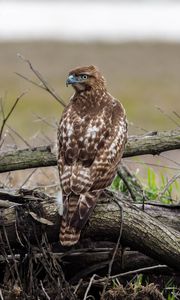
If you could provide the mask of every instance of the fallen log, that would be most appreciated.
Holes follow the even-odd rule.
[[[140,136],[130,136],[127,143],[125,148],[124,157],[128,157],[148,154],[157,155],[162,152],[171,150],[180,149],[180,128],[175,130],[158,132],[158,131],[148,133],[148,134]],[[0,154],[0,173],[5,172],[16,170],[41,167],[53,166],[57,164],[56,157],[53,150],[53,145],[49,145],[47,146],[36,147],[29,149],[17,150],[10,152],[5,152]]]
[[[143,211],[124,196],[108,191],[106,191],[101,198],[96,207],[88,223],[85,227],[81,236],[81,240],[84,238],[90,238],[93,240],[106,240],[116,242],[119,235],[119,228],[122,221],[123,227],[121,241],[123,245],[128,246],[133,250],[137,250],[177,270],[180,270],[180,232],[178,232],[180,219],[180,209],[159,207],[157,211],[149,205]],[[13,196],[10,193],[9,201],[16,203],[13,207],[6,208],[1,210],[0,221],[1,235],[4,241],[8,240],[11,246],[24,244],[24,236],[28,236],[28,240],[37,244],[37,237],[41,240],[42,230],[47,234],[49,241],[58,241],[59,225],[60,219],[57,213],[57,210],[52,197],[44,196],[46,200],[42,201],[43,194],[39,197],[37,192],[31,193],[27,190],[24,197],[22,190],[19,195]],[[123,207],[123,219],[120,218],[121,215],[120,208]],[[169,219],[175,219],[169,225]],[[5,230],[8,236],[5,239]],[[16,205],[18,200],[20,205]],[[8,193],[5,194],[7,198]],[[152,216],[150,215],[153,210]]]

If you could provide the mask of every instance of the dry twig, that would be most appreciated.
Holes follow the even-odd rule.
[[[110,277],[111,280],[116,279],[118,277],[123,277],[131,275],[138,273],[147,272],[145,271],[150,271],[161,268],[166,269],[167,267],[167,265],[163,265],[159,264],[160,265],[157,265],[149,267],[142,268],[130,271],[123,273],[117,274]]]
[[[20,189],[22,189],[22,188],[29,180],[32,176],[37,170],[38,169],[34,169],[27,177],[23,183],[21,184]]]
[[[3,293],[2,295],[2,290],[0,288],[0,299],[3,300],[4,300]]]
[[[51,299],[45,290],[44,286],[43,285],[42,281],[40,281],[40,284],[43,292],[45,296],[48,300],[52,300]]]
[[[179,127],[180,125],[176,120],[173,119],[175,118],[173,118],[160,107],[159,106],[155,106],[157,110],[158,110],[163,114],[177,126]]]
[[[40,81],[40,83],[39,84],[23,75],[20,74],[16,72],[16,74],[27,81],[44,90],[45,90],[54,97],[56,101],[62,105],[64,108],[66,105],[64,101],[56,92],[48,83],[39,71],[35,69],[30,61],[31,60],[26,59],[25,57],[18,53],[17,55],[20,59],[26,63],[27,63],[31,70]]]
[[[10,129],[19,139],[23,141],[24,144],[31,149],[31,145],[18,133],[15,129],[7,125],[6,125],[8,129]]]
[[[17,97],[17,98],[11,108],[6,116],[5,115],[3,110],[0,111],[2,111],[3,119],[0,131],[0,139],[1,141],[2,134],[4,127],[6,124],[6,123],[13,112],[20,99],[28,92],[26,91],[22,93]]]
[[[104,285],[103,290],[101,295],[101,299],[103,300],[104,298],[104,294],[105,294],[108,283],[111,276],[112,266],[114,262],[115,257],[117,253],[119,246],[122,234],[123,224],[123,208],[121,204],[120,206],[120,203],[115,199],[112,200],[118,205],[118,206],[120,210],[121,215],[120,218],[121,221],[119,234],[117,242],[115,247],[114,250],[112,257],[112,258],[109,263],[109,265],[107,277],[106,281]]]
[[[166,192],[170,186],[171,185],[180,177],[180,173],[176,174],[167,182],[167,183],[163,190],[159,193],[158,197],[159,201],[160,199]]]
[[[85,293],[84,296],[83,300],[86,300],[87,298],[87,296],[92,285],[95,277],[98,275],[94,274],[93,275],[90,280]]]

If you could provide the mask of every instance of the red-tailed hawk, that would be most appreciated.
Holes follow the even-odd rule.
[[[107,92],[104,78],[95,66],[89,66],[87,67],[80,67],[75,69],[70,72],[67,80],[67,85],[71,84],[75,90],[75,94],[72,97],[69,104],[65,109],[59,124],[58,133],[58,164],[61,188],[62,188],[63,206],[63,213],[60,234],[60,243],[65,246],[70,246],[78,242],[82,228],[87,221],[91,213],[102,190],[110,185],[116,173],[117,167],[121,159],[127,138],[127,127],[125,111],[122,105]]]

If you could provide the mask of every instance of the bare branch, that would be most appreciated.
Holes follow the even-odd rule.
[[[159,264],[159,265],[152,266],[144,268],[139,268],[141,269],[134,270],[127,272],[115,275],[110,277],[110,279],[114,279],[118,277],[122,277],[130,275],[144,272],[157,269],[162,268],[164,269],[165,268],[166,270],[167,266],[168,265],[163,265]]]
[[[54,147],[52,144],[47,146],[35,147],[31,149],[18,150],[6,153],[2,153],[0,156],[0,172],[6,172],[12,170],[16,170],[32,168],[40,167],[51,166],[57,165],[56,155],[55,154]],[[156,135],[150,136],[151,135],[134,136],[130,136],[126,145],[125,151],[123,157],[128,157],[140,155],[151,154],[155,155],[165,151],[180,149],[180,130],[173,130],[171,131],[158,132]]]
[[[180,115],[175,111],[173,111],[174,115],[178,118],[180,119]]]
[[[40,88],[44,90],[46,90],[44,87],[44,85],[43,87],[41,83],[39,84],[25,76],[17,72],[15,72],[15,74],[27,81]]]
[[[0,296],[1,300],[4,300],[3,293],[2,295],[2,290],[0,288]]]
[[[85,293],[84,296],[83,300],[86,300],[87,298],[88,293],[93,283],[94,279],[97,275],[95,274],[94,273],[90,280]]]
[[[179,127],[180,125],[178,122],[175,122],[177,121],[173,119],[175,118],[173,118],[161,108],[159,106],[155,106],[157,110],[158,110],[163,114],[176,125]]]
[[[31,149],[31,145],[18,133],[15,129],[8,125],[5,126],[12,131],[20,140],[22,140],[25,145]]]
[[[32,176],[37,170],[38,169],[34,169],[28,176],[22,184],[20,188],[21,189],[29,180]]]
[[[4,120],[5,117],[3,104],[3,100],[1,96],[0,101],[1,112]]]
[[[144,212],[138,208],[142,206],[130,202],[129,198],[121,194],[108,191],[104,193],[97,204],[88,224],[85,227],[82,237],[98,240],[116,242],[119,236],[121,218],[119,209],[112,199],[117,199],[118,203],[123,206],[123,221],[122,240],[123,244],[146,254],[147,254],[160,262],[178,270],[180,269],[180,239],[179,224],[180,220],[179,216],[180,212],[178,209],[155,207],[146,204]],[[53,198],[44,193],[34,190],[24,190],[11,192],[7,192],[3,189],[0,194],[0,199],[22,204],[31,201],[36,201],[36,211],[44,212],[39,216],[54,223],[54,226],[46,226],[46,234],[53,241],[57,240],[59,229],[59,221],[56,205]],[[17,244],[17,238],[14,229],[14,223],[17,217],[15,207],[2,210],[1,219],[6,228],[10,243]],[[40,238],[40,233],[33,230],[35,223],[27,223],[29,218],[29,209],[26,205],[22,207],[24,217],[21,224],[23,229],[24,224],[29,224],[31,233],[31,240],[37,243],[35,232]]]
[[[25,57],[18,53],[17,56],[26,63],[27,63],[31,70],[39,80],[40,80],[41,84],[37,84],[37,83],[30,79],[25,76],[18,73],[16,73],[16,74],[24,79],[29,82],[45,90],[54,97],[56,101],[62,105],[64,108],[66,105],[63,99],[58,95],[57,95],[56,91],[52,88],[38,70],[35,69],[30,61],[31,60],[26,59]]]
[[[115,258],[116,255],[119,247],[122,234],[123,224],[123,206],[121,205],[120,204],[116,199],[113,199],[113,200],[118,206],[120,210],[121,217],[119,218],[121,219],[120,226],[119,234],[117,242],[113,252],[112,258],[109,263],[108,274],[107,273],[107,278],[105,282],[101,296],[101,300],[105,299],[104,298],[104,295],[106,291],[106,289],[108,285],[108,283],[111,277],[112,268]]]
[[[170,185],[174,184],[172,183],[174,182],[180,177],[180,173],[179,173],[175,175],[167,182],[167,183],[163,190],[159,193],[158,198],[159,199],[164,195],[170,186]]]
[[[119,277],[123,277],[135,274],[144,272],[157,269],[161,268],[166,269],[167,267],[167,265],[158,264],[158,265],[142,268],[130,271],[123,273],[117,274],[110,277],[111,280],[115,279]],[[94,283],[99,283],[105,281],[105,278],[100,279],[96,280],[95,279]]]
[[[180,166],[180,163],[171,158],[168,157],[162,154],[160,154],[160,156],[169,161],[172,162],[177,165]]]
[[[26,91],[22,93],[17,97],[17,98],[9,111],[7,115],[3,117],[3,119],[0,131],[0,138],[1,140],[3,130],[6,123],[13,112],[20,99],[28,92]]]
[[[133,160],[133,161],[129,159],[125,160],[129,163],[138,164],[146,165],[160,168],[164,168],[172,170],[179,170],[179,168],[170,166],[162,165],[163,164],[150,163],[141,161],[137,161]]]
[[[40,281],[41,287],[44,294],[47,299],[50,300],[50,298],[46,291],[45,290],[44,286],[43,285],[42,281]]]
[[[135,175],[131,174],[130,170],[126,167],[124,163],[121,162],[118,168],[117,175],[122,179],[130,194],[132,199],[136,202],[137,201],[142,201],[144,198],[143,191],[142,187],[140,183]]]
[[[47,119],[42,117],[36,113],[33,113],[33,115],[38,119],[34,121],[36,122],[39,121],[44,122],[44,123],[52,128],[57,130],[57,126],[52,123],[51,123],[46,120]]]

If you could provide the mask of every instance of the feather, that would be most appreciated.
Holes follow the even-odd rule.
[[[96,67],[91,66],[87,67],[82,67],[72,70],[69,75],[73,75],[76,80],[72,83],[75,93],[71,99],[69,104],[64,111],[61,118],[58,129],[58,165],[60,182],[62,189],[62,196],[64,208],[60,232],[60,241],[63,245],[70,246],[78,242],[82,228],[86,223],[93,210],[99,196],[104,188],[110,185],[116,173],[117,167],[120,162],[124,149],[127,138],[127,125],[125,112],[123,106],[107,92],[104,78]],[[86,74],[86,80],[81,81],[81,74]]]
[[[57,207],[59,215],[62,216],[63,214],[63,199],[62,190],[59,190],[56,196],[55,200]]]

